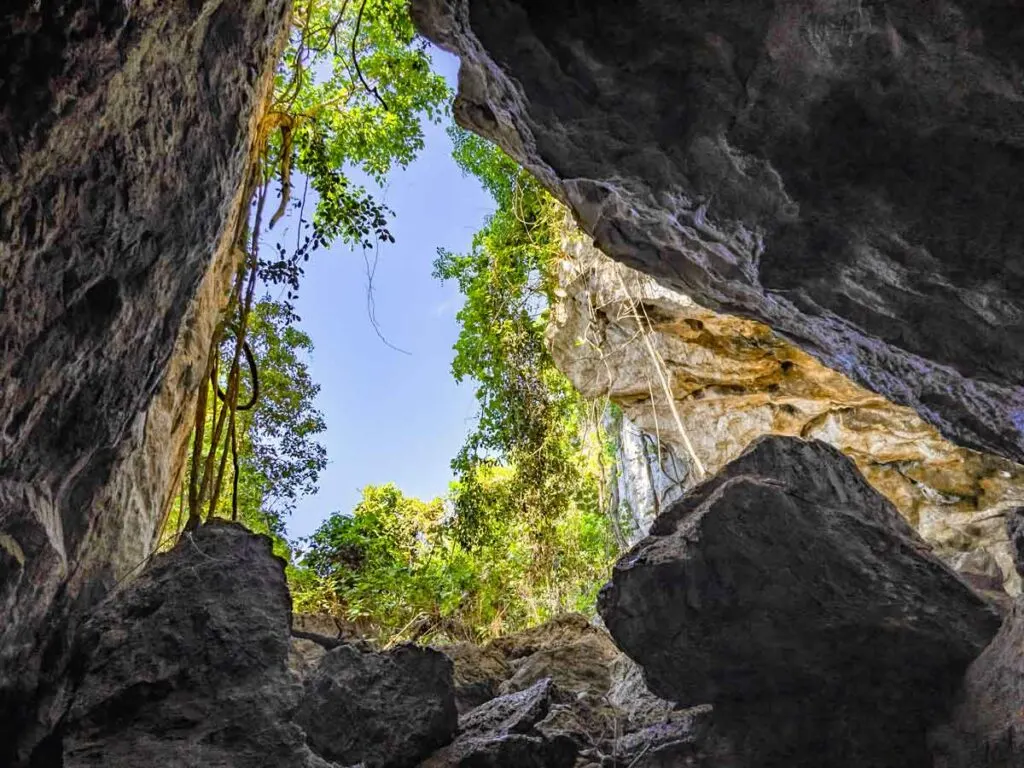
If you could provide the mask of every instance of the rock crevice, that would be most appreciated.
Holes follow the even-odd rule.
[[[641,538],[655,515],[699,480],[690,449],[707,472],[716,473],[762,434],[781,434],[825,441],[853,459],[867,480],[893,503],[938,554],[986,588],[1018,593],[1019,582],[1005,529],[1005,515],[1024,502],[1024,466],[953,445],[909,408],[896,406],[823,365],[758,322],[712,312],[681,293],[603,255],[567,221],[558,268],[559,297],[552,309],[546,335],[556,364],[586,397],[609,397],[622,411],[621,423],[613,420],[608,429],[620,446],[622,469],[620,499],[629,503],[619,518]],[[667,380],[671,400],[660,383]],[[649,517],[635,518],[639,509]]]

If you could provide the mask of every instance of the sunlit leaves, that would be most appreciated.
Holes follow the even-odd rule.
[[[295,0],[288,46],[277,68],[264,178],[279,180],[279,190],[298,215],[299,236],[294,243],[276,242],[274,254],[261,258],[260,277],[266,282],[286,286],[288,308],[298,291],[304,264],[312,253],[337,241],[365,249],[377,242],[394,242],[386,223],[392,212],[350,178],[351,169],[358,169],[380,184],[392,169],[408,165],[423,147],[423,120],[440,121],[446,114],[451,95],[443,78],[432,71],[427,43],[417,37],[404,0]],[[294,175],[301,177],[302,185],[291,183]]]
[[[562,611],[592,609],[595,587],[604,581],[609,556],[601,517],[576,507],[563,516],[548,534],[560,555],[554,571],[538,567],[534,537],[528,529],[512,520],[495,520],[489,542],[471,549],[463,547],[453,534],[446,505],[439,499],[427,502],[405,496],[392,484],[365,487],[361,501],[350,514],[334,513],[312,536],[303,562],[307,569],[292,582],[297,604],[326,606],[374,633],[383,644],[397,639],[427,642],[481,640],[543,621]],[[511,493],[511,471],[497,467],[481,476],[481,485],[494,493]]]
[[[457,282],[466,302],[457,317],[461,327],[451,371],[457,380],[473,380],[479,406],[477,426],[451,465],[459,478],[454,493],[458,530],[464,544],[477,544],[489,538],[493,518],[521,519],[535,531],[539,555],[550,565],[555,557],[549,545],[552,525],[572,507],[593,501],[595,479],[584,471],[579,422],[583,401],[555,366],[543,338],[551,296],[553,265],[559,254],[560,207],[535,181],[500,150],[478,138],[455,131],[456,159],[464,170],[478,176],[499,204],[467,255],[441,251],[435,264],[435,276]],[[508,482],[500,489],[481,483],[489,468],[500,465],[511,468]]]

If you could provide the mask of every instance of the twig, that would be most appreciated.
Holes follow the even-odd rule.
[[[379,250],[380,242],[378,239],[374,248],[374,256],[372,266],[367,255],[367,249],[362,250],[367,279],[366,297],[367,315],[378,338],[388,347],[400,353],[411,356],[411,352],[397,346],[389,341],[384,335],[375,315],[374,280],[379,257]]]
[[[351,41],[351,51],[352,61],[359,79],[366,91],[374,96],[385,110],[389,110],[388,106],[375,87],[371,87],[365,79],[359,65],[356,48],[356,43],[360,32],[361,22],[367,0],[363,0],[358,13],[356,25]]]
[[[629,765],[628,768],[633,768],[640,760],[650,749],[653,743],[649,742],[645,747]]]

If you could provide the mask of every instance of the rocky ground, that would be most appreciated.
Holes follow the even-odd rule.
[[[1023,612],[1016,605],[1007,617],[938,558],[888,501],[865,481],[851,461],[823,442],[768,436],[661,514],[647,537],[620,560],[598,603],[603,622],[572,614],[481,646],[465,643],[434,649],[409,645],[377,650],[330,617],[292,616],[282,561],[272,556],[270,541],[232,523],[212,522],[184,539],[100,605],[70,644],[67,675],[48,689],[19,745],[16,766],[159,766],[431,768],[487,766],[491,768],[626,768],[798,766],[959,768],[1021,765],[1024,753],[1014,740],[1024,699],[1024,674],[1018,650]],[[1021,540],[1016,514],[1010,535]]]

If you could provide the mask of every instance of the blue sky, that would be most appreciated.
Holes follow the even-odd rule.
[[[407,170],[394,172],[380,198],[395,212],[389,226],[397,242],[380,246],[373,284],[376,319],[389,342],[411,353],[406,355],[389,348],[378,336],[367,314],[367,276],[363,253],[340,246],[315,254],[307,266],[296,309],[316,348],[310,363],[311,377],[322,386],[317,405],[325,415],[327,431],[322,437],[331,463],[321,477],[319,493],[302,500],[287,527],[292,538],[310,535],[321,521],[336,510],[351,510],[365,485],[394,481],[406,494],[429,498],[445,493],[451,477],[449,462],[461,445],[476,412],[471,383],[456,385],[449,370],[458,329],[454,318],[462,302],[456,286],[432,279],[431,272],[437,246],[464,252],[494,204],[476,180],[463,176],[451,157],[451,145],[443,126],[427,125],[424,150]],[[434,64],[454,88],[458,59],[435,49]]]

